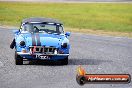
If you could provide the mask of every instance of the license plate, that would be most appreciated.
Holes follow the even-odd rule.
[[[38,54],[37,56],[36,54],[36,58],[43,59],[43,60],[46,59],[50,59],[50,57],[46,55],[42,55]]]

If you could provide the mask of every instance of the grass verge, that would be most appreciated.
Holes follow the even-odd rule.
[[[130,3],[40,3],[22,2],[0,2],[0,24],[3,25],[11,25],[16,26],[20,25],[21,20],[28,17],[49,17],[59,19],[63,22],[66,28],[71,28],[70,31],[87,33],[92,32],[90,33],[101,34],[109,34],[122,36],[122,34],[128,35],[126,36],[131,36],[132,28],[132,4]]]

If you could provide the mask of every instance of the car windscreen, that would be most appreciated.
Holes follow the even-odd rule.
[[[52,35],[52,33],[56,34],[60,34],[64,32],[63,29],[63,28],[60,24],[56,25],[58,24],[48,23],[26,23],[28,24],[24,24],[22,28],[22,31],[24,31],[36,33],[51,33]]]

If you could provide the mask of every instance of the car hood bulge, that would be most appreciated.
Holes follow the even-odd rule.
[[[26,44],[26,46],[48,46],[59,47],[61,44],[64,38],[65,38],[64,35],[60,35],[50,34],[41,34],[35,33],[33,34],[22,34],[23,38],[24,37]]]

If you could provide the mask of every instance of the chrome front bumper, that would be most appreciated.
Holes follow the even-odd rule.
[[[58,56],[69,56],[69,54],[49,54],[37,53],[32,53],[34,54],[29,53],[17,52],[18,55],[35,55],[39,54],[44,55],[48,55],[55,56],[53,55]]]
[[[37,53],[32,53],[34,54],[28,53],[18,52],[16,53],[25,59],[30,60],[61,60],[66,58],[70,55],[68,54],[51,54]]]

